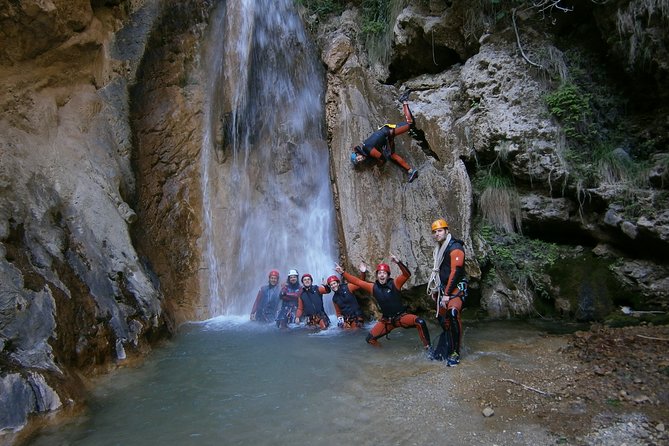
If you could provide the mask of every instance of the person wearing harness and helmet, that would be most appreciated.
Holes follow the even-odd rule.
[[[432,222],[431,229],[436,245],[433,252],[433,269],[428,285],[428,292],[436,303],[437,307],[436,317],[443,331],[440,341],[434,353],[434,359],[446,359],[448,366],[456,366],[460,361],[460,351],[462,336],[462,323],[460,314],[467,288],[464,265],[465,257],[463,242],[452,237],[449,231],[448,223],[443,219],[439,219]]]
[[[327,278],[327,283],[333,294],[332,300],[338,322],[338,327],[345,329],[356,329],[364,325],[364,316],[356,297],[353,292],[359,289],[359,286],[351,283],[341,283],[341,279],[337,275],[333,275]],[[364,280],[367,266],[361,263],[360,268],[361,274],[360,278]]]
[[[286,329],[290,323],[294,323],[295,315],[297,309],[299,297],[301,290],[298,280],[299,273],[294,268],[288,271],[288,280],[283,286],[279,295],[282,302],[281,308],[277,316],[276,323],[278,328]]]
[[[268,280],[268,284],[261,287],[256,297],[250,316],[250,320],[267,323],[275,320],[278,306],[280,289],[279,282],[279,273],[276,269],[269,272]]]
[[[390,159],[407,172],[409,183],[413,182],[418,176],[418,171],[410,167],[409,165],[402,157],[395,153],[395,147],[394,140],[395,136],[408,132],[415,129],[415,121],[408,104],[409,89],[401,95],[400,100],[403,106],[403,111],[406,121],[398,124],[385,124],[372,134],[360,145],[354,146],[350,157],[352,164],[356,166],[370,158],[375,158],[381,165]]]
[[[324,329],[328,328],[330,324],[330,320],[324,309],[323,300],[323,294],[327,294],[331,291],[325,286],[317,286],[313,285],[313,277],[309,273],[302,275],[302,286],[298,300],[298,305],[295,320],[298,324],[303,315],[306,319],[305,324],[309,327]]]
[[[379,264],[376,269],[376,281],[372,283],[360,279],[345,272],[341,266],[337,265],[335,269],[349,282],[357,285],[375,298],[379,305],[383,316],[372,328],[367,336],[366,341],[373,346],[380,346],[378,339],[388,334],[396,328],[416,328],[421,341],[426,351],[431,351],[430,335],[426,323],[422,318],[407,312],[407,308],[402,302],[400,290],[411,274],[405,265],[398,260],[396,256],[391,255],[391,259],[400,269],[402,273],[398,278],[392,279],[389,265],[384,263]]]

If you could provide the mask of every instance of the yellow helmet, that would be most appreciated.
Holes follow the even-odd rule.
[[[431,230],[434,231],[438,229],[448,229],[448,223],[443,219],[437,219],[439,220],[434,221],[431,226]]]

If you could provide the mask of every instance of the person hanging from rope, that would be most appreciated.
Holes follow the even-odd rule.
[[[411,275],[407,267],[395,256],[391,255],[392,262],[398,265],[401,271],[401,275],[393,280],[391,276],[390,265],[383,263],[379,264],[376,269],[376,281],[372,283],[358,278],[344,271],[340,265],[336,265],[335,269],[348,282],[356,285],[374,297],[378,303],[382,313],[382,317],[372,328],[368,334],[366,340],[370,345],[380,346],[378,339],[387,335],[396,328],[416,328],[420,339],[426,351],[431,352],[430,335],[425,321],[421,318],[408,312],[406,307],[402,302],[400,290]]]
[[[328,286],[333,293],[332,300],[338,322],[337,324],[339,328],[354,330],[364,325],[364,316],[357,299],[353,293],[361,287],[351,283],[341,283],[341,279],[335,274],[327,278],[327,282]],[[360,267],[361,275],[360,279],[363,281],[367,270],[365,264],[361,262]]]
[[[277,327],[284,329],[288,328],[288,324],[294,323],[295,315],[297,309],[299,297],[301,290],[298,280],[299,273],[294,268],[288,271],[288,281],[283,285],[279,296],[282,302],[281,307],[277,316],[276,323]]]
[[[362,144],[354,146],[350,158],[354,167],[359,165],[368,159],[373,158],[382,164],[389,160],[391,160],[407,172],[409,183],[413,182],[418,176],[418,171],[414,169],[399,155],[395,151],[395,145],[394,140],[395,136],[400,135],[415,129],[415,121],[410,109],[408,102],[409,93],[412,91],[407,89],[399,98],[402,103],[403,111],[406,121],[398,124],[385,124],[376,131],[371,134]]]
[[[427,287],[427,291],[436,304],[436,316],[442,331],[433,354],[433,359],[446,360],[448,366],[456,366],[460,361],[462,334],[462,323],[460,314],[467,291],[467,282],[464,265],[465,260],[464,243],[450,235],[448,223],[443,219],[437,219],[431,225],[432,234],[436,244],[433,253],[433,267]]]
[[[306,326],[313,328],[327,329],[330,324],[330,320],[324,309],[323,300],[323,294],[327,294],[331,291],[325,286],[317,286],[313,284],[313,277],[309,273],[302,275],[302,287],[298,299],[298,304],[295,321],[297,324],[303,316],[304,317]]]
[[[279,285],[279,273],[276,269],[269,272],[268,285],[263,285],[258,292],[250,315],[250,320],[267,323],[275,320],[277,312],[281,287]]]

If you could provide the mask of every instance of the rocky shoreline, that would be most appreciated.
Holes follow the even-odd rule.
[[[613,328],[596,325],[589,330],[566,335],[543,334],[535,338],[511,342],[503,357],[481,359],[476,352],[469,352],[476,360],[467,359],[454,371],[456,380],[461,384],[455,388],[461,399],[479,408],[482,417],[486,416],[506,418],[508,424],[538,423],[554,436],[558,444],[599,446],[640,445],[661,445],[669,443],[669,358],[666,353],[669,342],[669,326],[648,326]]]

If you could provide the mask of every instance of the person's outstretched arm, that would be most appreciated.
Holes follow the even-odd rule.
[[[337,265],[335,269],[339,274],[341,274],[344,279],[351,284],[355,285],[361,289],[362,289],[372,295],[373,287],[373,283],[368,282],[358,278],[344,271],[341,266]]]
[[[396,264],[397,264],[401,271],[401,275],[394,279],[394,283],[397,289],[401,289],[403,285],[411,276],[411,274],[407,267],[394,255],[391,255],[391,260]]]

